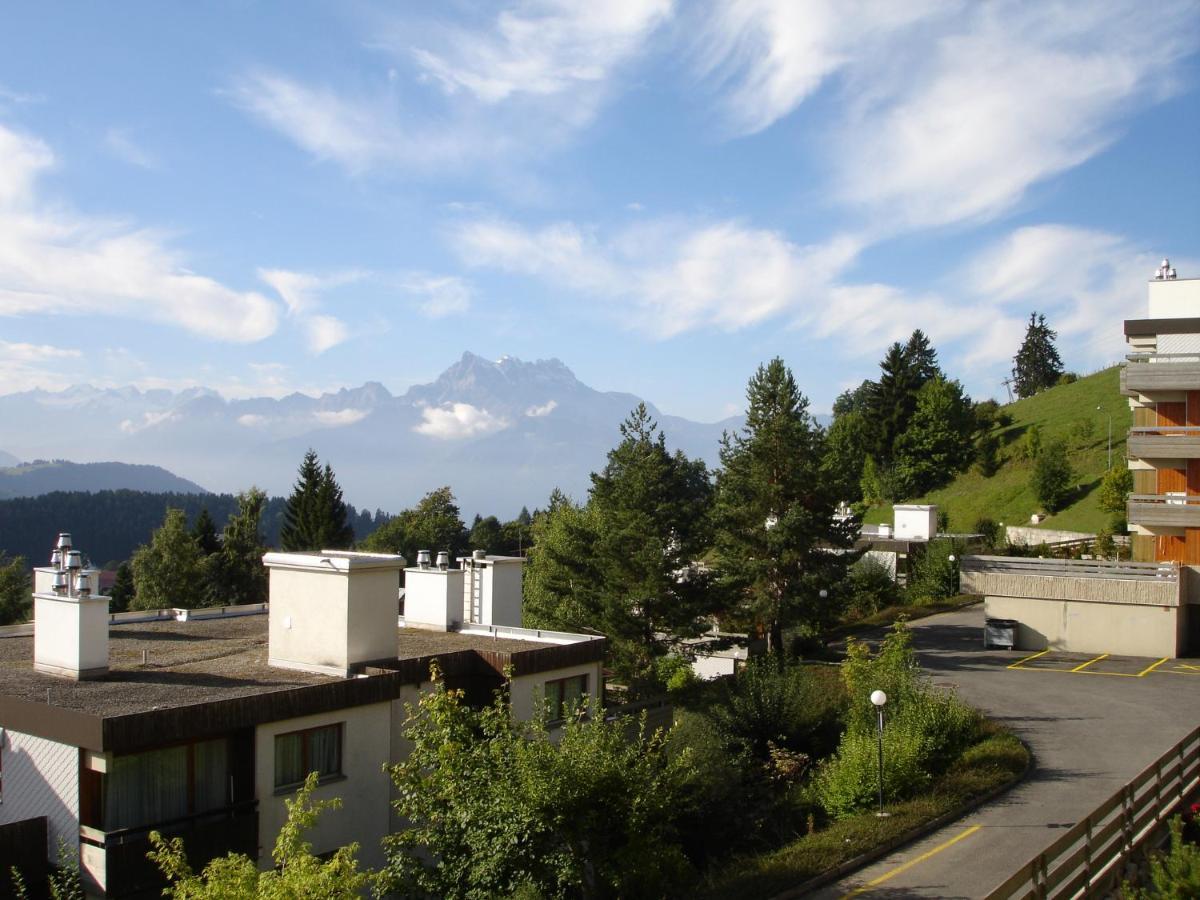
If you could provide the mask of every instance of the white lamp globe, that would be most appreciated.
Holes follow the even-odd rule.
[[[876,690],[871,693],[870,698],[872,704],[878,707],[881,707],[885,705],[887,701],[887,696],[885,692],[881,690]]]

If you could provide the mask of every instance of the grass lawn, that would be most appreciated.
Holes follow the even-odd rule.
[[[936,504],[950,515],[950,531],[971,532],[977,519],[985,516],[1008,525],[1025,525],[1040,506],[1029,485],[1033,464],[1021,454],[1022,439],[1031,424],[1039,425],[1043,445],[1060,438],[1066,442],[1077,485],[1071,504],[1045,520],[1041,527],[1094,533],[1108,524],[1108,516],[1098,508],[1096,492],[1107,466],[1109,415],[1112,422],[1112,458],[1115,465],[1124,465],[1126,437],[1131,418],[1126,399],[1119,394],[1119,367],[1115,366],[1081,379],[1073,384],[1054,387],[1002,407],[1013,417],[1013,424],[1000,432],[1002,465],[994,475],[986,478],[973,468],[947,486],[910,502]],[[863,520],[873,524],[892,522],[891,506],[871,508]]]
[[[887,807],[892,816],[881,820],[870,811],[834,822],[828,827],[803,836],[772,852],[736,857],[711,876],[698,894],[704,898],[745,897],[768,897],[797,886],[872,849],[900,837],[904,833],[1019,779],[1030,761],[1026,748],[1010,733],[994,723],[986,723],[983,740],[971,747],[920,797]]]

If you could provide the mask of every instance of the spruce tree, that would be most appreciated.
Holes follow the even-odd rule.
[[[896,341],[889,348],[880,364],[881,374],[870,395],[869,403],[870,421],[875,432],[873,449],[878,461],[886,467],[890,464],[896,440],[906,429],[916,406],[917,393],[921,385],[920,377],[903,345]]]
[[[909,361],[909,365],[914,374],[918,389],[927,382],[937,377],[942,376],[942,372],[938,363],[936,351],[931,344],[927,336],[921,329],[915,329],[912,333],[909,340],[905,345],[904,352]]]
[[[265,493],[257,487],[238,495],[238,511],[228,521],[223,531],[221,551],[204,561],[206,587],[204,601],[206,605],[220,606],[267,602],[268,596],[268,572],[261,559],[266,552],[260,528],[261,520],[266,501]]]
[[[298,476],[292,495],[288,498],[284,522],[280,534],[281,547],[286,551],[298,551],[347,548],[353,543],[354,535],[342,494],[331,467],[327,462],[323,469],[314,449],[308,449],[299,469]]]
[[[851,546],[856,523],[834,519],[837,496],[820,471],[824,452],[823,435],[808,413],[808,403],[785,364],[778,358],[759,368],[749,383],[746,423],[740,434],[725,434],[720,451],[722,467],[717,476],[714,513],[716,550],[720,581],[743,612],[765,630],[770,651],[781,651],[784,629],[793,625],[819,626],[831,615],[835,588],[845,577],[846,556],[828,550]]]
[[[1015,356],[1012,372],[1013,386],[1019,398],[1026,398],[1057,383],[1064,370],[1062,362],[1054,343],[1057,333],[1046,325],[1045,316],[1032,311],[1023,343]]]
[[[121,612],[128,609],[135,594],[135,585],[131,564],[127,561],[121,563],[117,569],[114,582],[109,592],[110,602],[109,608],[110,612]]]
[[[203,555],[208,556],[220,551],[220,544],[214,523],[206,506],[200,512],[192,528],[192,534]]]

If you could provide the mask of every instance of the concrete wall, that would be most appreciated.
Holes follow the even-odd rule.
[[[1117,604],[1148,606],[1175,606],[1179,604],[1180,584],[1172,579],[1145,578],[1141,579],[1104,578],[1051,574],[1043,575],[971,571],[964,568],[959,578],[962,592],[989,597],[1009,597],[1040,600],[1070,600],[1107,606]]]
[[[1014,545],[1025,546],[1035,546],[1041,544],[1072,540],[1078,540],[1094,538],[1096,534],[1071,531],[1046,529],[1023,526],[1007,526],[1005,529],[1007,542]]]
[[[77,747],[10,730],[4,729],[3,739],[0,743],[0,764],[3,774],[3,791],[0,806],[0,824],[6,824],[46,815],[48,822],[47,860],[56,863],[59,840],[72,850],[79,848],[79,751]]]
[[[589,663],[543,672],[513,678],[510,683],[510,699],[513,715],[519,719],[527,720],[533,717],[536,704],[540,704],[544,698],[544,686],[546,682],[581,674],[588,674],[588,692],[594,700],[598,700],[601,689],[601,663],[597,661]]]
[[[325,853],[352,842],[360,842],[359,858],[364,866],[378,867],[385,861],[379,840],[388,833],[391,820],[391,784],[382,764],[390,760],[392,702],[386,702],[276,722],[257,727],[255,737],[255,789],[259,804],[260,869],[271,867],[271,853],[280,828],[287,819],[283,798],[294,796],[294,790],[277,795],[274,785],[274,740],[276,735],[339,722],[343,724],[342,766],[344,778],[330,780],[316,788],[314,799],[341,798],[342,808],[323,812],[316,827],[306,834],[316,854]]]
[[[521,560],[494,562],[485,569],[483,624],[520,627],[522,618],[522,577],[523,565]]]
[[[1148,318],[1179,318],[1200,317],[1200,279],[1151,280],[1148,285]]]
[[[1033,651],[1051,649],[1084,653],[1100,653],[1161,658],[1178,656],[1179,607],[1098,603],[1016,597],[986,596],[985,615],[990,618],[1013,619],[1020,623],[1016,635],[1016,649]]]

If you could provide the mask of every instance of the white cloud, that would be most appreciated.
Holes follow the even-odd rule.
[[[131,165],[150,170],[157,170],[160,166],[159,160],[151,153],[137,143],[125,129],[111,128],[105,133],[104,145],[107,150],[119,159]]]
[[[556,400],[549,400],[544,404],[530,407],[525,412],[525,416],[533,418],[543,417],[547,416],[555,410],[558,405]]]
[[[120,431],[127,434],[135,434],[161,424],[180,421],[182,417],[178,412],[168,410],[159,412],[146,412],[140,421],[128,419],[122,420],[118,426]]]
[[[646,39],[671,12],[672,0],[622,0],[600,3],[581,3],[570,0],[527,0],[498,14],[493,27],[483,31],[456,29],[444,31],[443,50],[413,49],[418,64],[450,93],[464,90],[485,103],[498,103],[523,95],[546,97],[569,94],[577,105],[581,88],[604,84],[612,75],[613,69],[639,50]]]
[[[0,393],[14,393],[40,387],[48,389],[64,389],[76,380],[62,368],[64,362],[83,358],[80,350],[57,347],[51,345],[0,341]]]
[[[614,311],[630,326],[661,339],[706,326],[732,332],[785,314],[804,315],[822,301],[822,292],[855,257],[860,244],[851,236],[836,236],[822,245],[798,246],[777,232],[751,228],[734,221],[697,225],[661,221],[629,228],[605,242],[571,223],[559,223],[534,232],[507,221],[492,219],[463,224],[453,235],[458,251],[468,264],[525,273],[580,292],[622,302]]]
[[[458,440],[481,436],[503,430],[509,426],[509,422],[502,417],[496,416],[484,409],[462,402],[436,407],[427,407],[422,410],[423,421],[414,427],[414,431],[423,435],[440,440]]]
[[[313,413],[314,417],[319,424],[325,427],[343,427],[354,424],[365,418],[370,414],[370,410],[352,409],[344,409],[340,410],[320,410]]]
[[[417,308],[420,313],[429,318],[438,318],[465,313],[469,310],[473,292],[470,284],[463,279],[455,276],[441,276],[424,273],[412,273],[400,279],[400,287],[412,295],[423,298]]]
[[[236,421],[241,426],[249,428],[258,428],[263,426],[268,422],[265,416],[257,414],[243,414],[238,417]]]
[[[238,291],[186,269],[179,254],[169,249],[159,235],[121,223],[101,221],[37,204],[36,178],[54,163],[53,154],[43,142],[0,125],[0,316],[63,314],[116,315],[168,323],[208,338],[237,342],[258,341],[274,332],[278,319],[276,305],[257,293]]]
[[[322,292],[367,278],[367,273],[355,270],[323,275],[279,269],[260,269],[258,274],[261,279],[275,289],[285,304],[289,317],[296,321],[305,335],[308,348],[313,354],[318,355],[350,338],[349,329],[344,322],[332,316],[315,312],[320,306],[319,296]]]
[[[1173,92],[1176,63],[1198,46],[1194,4],[1181,0],[1157,3],[1151,15],[1139,0],[1100,0],[1090,3],[907,3],[818,0],[734,0],[697,11],[694,53],[701,73],[721,91],[735,128],[744,134],[760,130],[791,114],[819,89],[836,89],[833,123],[819,123],[828,140],[835,199],[868,212],[880,233],[992,218],[1017,205],[1031,187],[1090,159],[1121,134],[1120,121],[1134,105],[1155,103]]]

